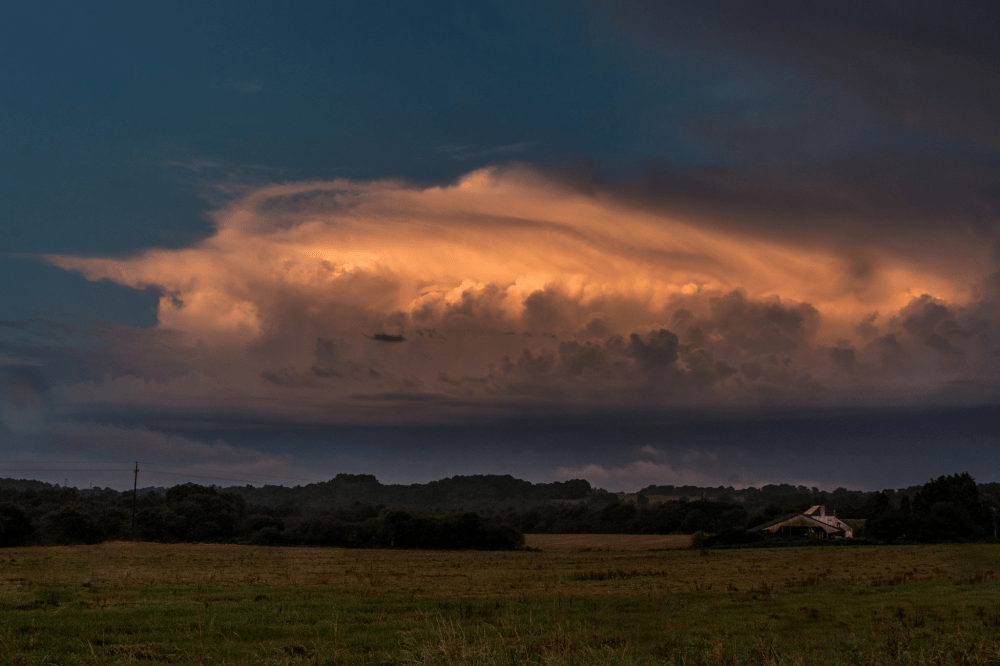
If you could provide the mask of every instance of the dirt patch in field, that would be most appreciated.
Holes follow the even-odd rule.
[[[618,551],[664,549],[678,549],[690,547],[691,535],[619,535],[597,534],[526,534],[525,539],[527,546],[544,550],[603,550]]]

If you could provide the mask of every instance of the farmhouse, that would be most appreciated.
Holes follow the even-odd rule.
[[[816,505],[804,512],[789,514],[775,519],[762,525],[753,528],[749,531],[765,531],[777,534],[792,536],[808,536],[822,538],[853,538],[855,527],[858,521],[837,518],[834,511],[827,515],[826,507],[822,505]]]

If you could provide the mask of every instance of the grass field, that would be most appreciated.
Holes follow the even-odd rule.
[[[686,548],[691,546],[691,535],[628,535],[606,534],[527,534],[525,538],[527,546],[544,550],[577,550],[581,551],[592,550],[649,550]]]
[[[1000,664],[1000,547],[993,545],[757,549],[701,552],[688,550],[613,550],[613,540],[584,551],[578,546],[535,552],[430,552],[112,543],[95,546],[8,549],[0,551],[0,663],[7,664],[710,664]]]

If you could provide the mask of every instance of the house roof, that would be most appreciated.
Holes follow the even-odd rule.
[[[819,528],[828,533],[844,532],[844,529],[816,519],[811,516],[800,513],[793,513],[775,519],[759,526],[754,527],[749,531],[758,531],[786,523],[795,523],[796,526]]]
[[[799,513],[791,513],[779,517],[760,525],[751,528],[747,531],[759,531],[778,524],[795,517],[803,514]]]

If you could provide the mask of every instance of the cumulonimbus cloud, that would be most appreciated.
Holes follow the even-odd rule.
[[[188,248],[151,250],[127,259],[49,255],[49,262],[89,278],[160,291],[157,329],[148,342],[158,353],[133,353],[131,371],[59,388],[59,397],[71,403],[155,401],[159,404],[250,407],[322,418],[379,418],[407,403],[414,419],[435,413],[429,403],[455,410],[536,404],[573,408],[583,405],[732,405],[867,400],[873,395],[910,397],[959,382],[984,382],[981,360],[990,354],[989,324],[976,315],[975,283],[989,276],[949,270],[947,261],[930,267],[887,252],[872,262],[859,288],[854,257],[722,228],[635,205],[599,190],[581,191],[523,166],[479,170],[448,186],[418,187],[395,181],[356,182],[343,180],[274,185],[253,190],[214,212],[215,233]]]

